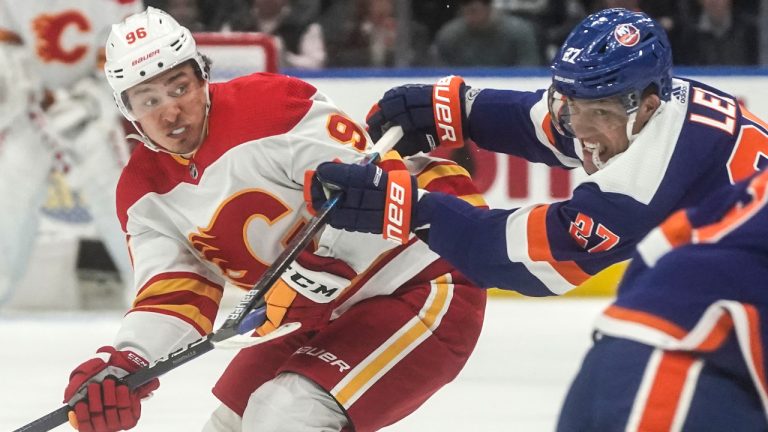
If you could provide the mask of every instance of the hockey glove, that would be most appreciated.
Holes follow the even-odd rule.
[[[339,202],[329,216],[329,224],[336,228],[350,231],[379,234],[383,234],[384,238],[403,243],[407,243],[411,230],[415,218],[415,211],[418,195],[416,179],[403,169],[387,172],[378,166],[371,164],[365,166],[328,162],[319,165],[309,186],[312,206],[316,211],[320,210],[334,190],[342,192]]]
[[[436,85],[409,85],[392,88],[373,106],[366,119],[369,134],[374,141],[378,141],[386,129],[394,125],[399,125],[403,128],[404,136],[394,149],[403,156],[409,156],[422,152],[429,152],[440,146],[451,148],[457,148],[464,145],[464,140],[469,138],[467,127],[468,121],[465,108],[465,96],[468,88],[460,77],[449,76],[439,80]]]
[[[70,424],[81,432],[111,432],[131,429],[136,425],[141,413],[141,400],[159,387],[159,382],[156,378],[133,391],[117,380],[148,365],[147,361],[140,356],[130,351],[119,351],[112,347],[106,346],[97,350],[97,356],[83,363],[72,372],[64,396],[64,402],[73,406],[70,416]]]

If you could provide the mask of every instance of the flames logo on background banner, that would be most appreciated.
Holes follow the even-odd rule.
[[[37,38],[36,50],[39,57],[45,62],[52,62],[56,61],[69,64],[75,63],[83,58],[86,54],[88,50],[88,46],[83,44],[78,44],[67,50],[62,46],[61,37],[68,27],[73,26],[81,33],[85,33],[91,31],[91,25],[87,18],[77,11],[73,10],[69,10],[56,14],[49,15],[45,14],[39,16],[34,19],[32,25]]]
[[[623,46],[631,47],[637,44],[640,40],[640,32],[634,25],[625,23],[620,25],[615,28],[614,35],[615,39]]]
[[[291,212],[290,208],[277,197],[259,189],[249,189],[234,195],[220,205],[207,228],[198,228],[198,232],[188,235],[189,241],[204,259],[216,265],[229,280],[236,285],[250,288],[269,265],[257,256],[248,243],[246,229],[254,218],[262,218],[269,226]]]

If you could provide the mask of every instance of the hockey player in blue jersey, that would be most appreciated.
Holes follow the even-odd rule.
[[[588,353],[564,403],[558,427],[560,432],[593,431],[768,431],[768,394],[765,351],[768,338],[768,292],[765,288],[768,268],[768,170],[751,179],[720,189],[696,207],[676,212],[641,241],[619,288],[617,299],[597,320],[594,345]]]
[[[391,234],[403,229],[417,233],[431,247],[479,285],[514,290],[529,296],[561,295],[608,266],[630,258],[636,243],[674,211],[696,204],[715,189],[752,175],[768,151],[768,126],[738,103],[734,96],[699,82],[673,76],[670,42],[660,25],[643,13],[611,8],[589,16],[571,32],[552,63],[552,86],[535,92],[469,88],[459,77],[448,77],[433,85],[408,85],[390,89],[380,100],[368,120],[370,135],[376,140],[387,126],[401,125],[406,135],[396,148],[404,154],[428,151],[437,146],[461,146],[466,138],[488,150],[520,156],[528,160],[571,169],[582,167],[590,176],[575,188],[570,200],[507,210],[478,209],[454,196],[425,192],[415,179],[392,178],[374,168],[331,163],[319,165],[311,192],[314,207],[318,208],[326,201],[327,190],[344,190],[339,207],[331,214],[330,225],[347,230]]]

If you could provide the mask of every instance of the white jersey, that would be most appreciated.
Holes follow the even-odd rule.
[[[303,193],[306,173],[322,162],[338,159],[347,163],[362,159],[368,136],[313,86],[294,79],[268,74],[257,74],[210,86],[211,106],[206,139],[190,160],[137,147],[122,175],[118,188],[118,215],[127,234],[134,265],[137,297],[116,340],[116,347],[135,349],[151,361],[211,331],[225,281],[246,288],[253,286],[291,238],[308,219]],[[353,233],[326,228],[317,241],[315,253],[303,255],[284,275],[281,282],[294,298],[282,307],[311,309],[321,304],[331,320],[366,298],[391,294],[425,272],[437,273],[427,281],[451,270],[447,263],[432,265],[439,257],[416,239],[400,247],[376,235]],[[451,193],[483,205],[466,172],[452,162],[423,157],[408,159],[407,168],[419,178],[421,188]]]
[[[37,0],[22,2],[11,0],[0,0],[0,40],[19,43],[35,48],[34,64],[38,70],[44,84],[48,88],[69,87],[84,76],[99,69],[103,60],[102,54],[108,33],[112,24],[119,22],[128,15],[141,11],[143,7],[140,0]]]

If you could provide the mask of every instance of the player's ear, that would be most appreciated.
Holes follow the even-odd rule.
[[[647,95],[643,98],[641,103],[640,110],[643,114],[649,116],[655,112],[659,107],[661,105],[661,101],[659,97],[656,93],[652,93]]]

